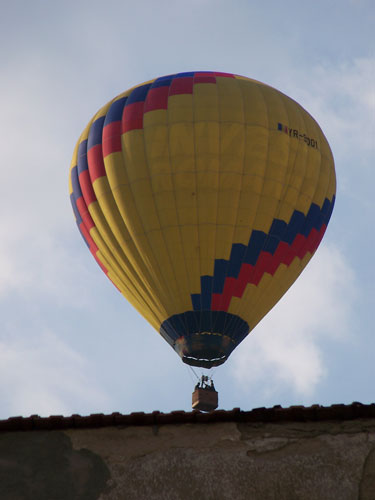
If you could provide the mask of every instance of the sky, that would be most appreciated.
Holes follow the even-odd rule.
[[[374,402],[375,342],[373,314],[375,306],[374,225],[375,63],[375,3],[371,0],[293,0],[257,2],[250,0],[184,0],[91,1],[2,0],[0,24],[0,134],[1,140],[0,201],[0,418],[18,415],[61,415],[122,412],[190,410],[195,375],[149,324],[123,298],[93,260],[76,227],[68,194],[68,171],[75,144],[86,123],[102,105],[131,86],[170,73],[197,70],[225,71],[260,80],[294,98],[317,119],[331,146],[335,160],[338,185],[336,205],[323,242],[310,263],[295,284],[212,377],[219,392],[219,407],[225,409],[320,404]]]

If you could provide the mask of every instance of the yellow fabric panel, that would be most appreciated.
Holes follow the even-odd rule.
[[[162,173],[170,172],[169,157],[168,132],[167,125],[159,125],[149,126],[144,128],[144,137],[145,151],[148,165],[149,175],[153,176]]]
[[[238,172],[242,172],[244,167],[245,147],[245,129],[244,125],[240,123],[222,122],[220,125],[220,167],[221,171]]]
[[[277,117],[277,122],[288,123],[288,111],[289,107],[295,104],[289,100],[285,100],[283,95],[274,89],[265,85],[261,85],[259,88],[267,107],[268,121],[268,125],[271,135],[274,131],[274,125]],[[282,147],[282,134],[277,131],[272,138],[273,140],[269,142],[270,148],[278,150],[280,147],[280,151],[283,155],[287,154],[286,148]]]
[[[331,168],[331,174],[329,178],[329,184],[327,190],[327,197],[331,200],[333,196],[336,192],[336,177],[334,173]]]
[[[283,197],[284,201],[282,209],[283,209],[285,204],[291,207],[293,211],[296,209],[297,205],[297,204],[299,197],[299,189],[293,186],[288,186],[287,191]],[[297,209],[301,210],[300,209],[300,207],[299,206]]]
[[[241,199],[245,199],[247,196],[247,204],[244,201],[243,206],[251,205],[252,201],[248,198],[253,196],[262,194],[264,179],[264,175],[255,174],[257,175],[249,174],[244,174],[242,177],[242,190],[241,194],[244,193],[244,196],[241,196]]]
[[[201,271],[200,256],[200,241],[199,239],[198,224],[192,225],[184,225],[180,227],[182,243],[184,250],[185,259],[188,276],[189,287],[190,293],[200,293],[200,276],[202,275]]]
[[[312,201],[310,197],[307,196],[302,193],[303,194],[299,194],[299,196],[297,202],[295,206],[295,210],[299,210],[300,211],[305,215],[307,215],[309,209]]]
[[[264,182],[263,186],[262,195],[264,196],[271,197],[280,202],[284,184],[282,179],[276,180],[270,175],[271,176],[267,176]]]
[[[197,205],[199,243],[200,269],[201,275],[212,274],[215,257],[215,242],[217,211],[218,193],[218,181],[220,166],[220,130],[219,123],[214,121],[194,121],[194,127],[195,149],[195,158],[197,189],[196,201]],[[198,105],[194,93],[194,106]],[[209,114],[209,107],[205,112],[208,118]],[[214,97],[217,103],[216,89]],[[191,203],[193,203],[194,196],[191,196]],[[218,111],[216,108],[216,116],[218,116]]]
[[[163,290],[166,288],[158,266],[151,266],[148,254],[149,246],[145,247],[139,247],[139,239],[136,235],[143,233],[143,226],[139,219],[138,214],[128,182],[127,172],[124,165],[122,152],[109,154],[104,160],[107,176],[118,212],[117,223],[114,227],[118,241],[126,248],[126,253],[133,268],[135,273],[140,275],[142,281],[152,295],[161,299],[165,296]],[[161,290],[160,295],[155,292],[159,289]],[[119,220],[120,216],[123,224],[122,226]],[[117,227],[121,228],[118,232]]]
[[[146,157],[146,153],[144,143],[144,134],[143,130],[132,130],[122,134],[122,144],[123,160],[125,164],[126,173],[128,178],[128,182],[131,184],[140,179],[148,179],[149,173]]]
[[[196,186],[191,189],[178,189],[180,176],[175,175],[176,196],[176,200],[177,214],[179,223],[182,227],[186,225],[198,224],[197,191]],[[195,181],[195,174],[189,176],[191,180],[194,179]],[[187,174],[184,175],[186,181]]]
[[[197,195],[198,197],[195,157],[194,128],[193,123],[175,123],[171,122],[168,127],[169,135],[170,168],[173,173],[173,182],[176,195],[176,207],[179,223],[181,226],[199,223],[198,220]],[[189,102],[191,107],[192,102],[191,99]]]
[[[168,111],[167,109],[169,123],[186,123],[193,122],[193,95],[186,94],[184,95],[173,95],[169,97],[168,102]]]
[[[306,173],[303,182],[301,186],[301,193],[308,197],[310,200],[314,200],[319,181],[321,174],[321,159],[319,154],[313,154],[316,152],[310,148],[313,153],[309,152],[307,154]],[[321,200],[324,201],[324,198]]]
[[[175,205],[175,195],[174,191],[168,191],[156,190],[155,186],[156,182],[152,182],[153,187],[154,191],[155,202],[160,223],[161,227],[179,226],[178,215],[176,209],[171,208]],[[159,178],[160,181],[160,175]]]
[[[267,163],[267,158],[269,134],[268,130],[263,128],[251,126],[245,126],[245,150],[244,173],[245,174],[257,175],[263,178]]]
[[[276,179],[284,179],[288,169],[289,151],[289,142],[284,140],[284,135],[278,131],[270,130],[268,138],[267,163],[267,175]]]
[[[194,128],[193,123],[169,123],[168,131],[169,135],[169,152],[172,170],[175,172],[195,171],[195,151]]]
[[[268,120],[268,114],[266,101],[262,93],[262,85],[256,83],[250,86],[246,80],[237,80],[238,84],[241,89],[244,107],[244,118],[247,126],[258,126],[267,129],[269,125]]]
[[[138,256],[132,240],[118,210],[106,177],[97,178],[93,184],[100,208],[109,227],[104,238],[116,257],[119,264],[131,281],[136,283],[141,293],[145,296],[145,300],[155,309],[163,309],[162,305],[155,292],[150,285],[150,277],[142,262],[137,259]]]
[[[143,115],[143,123],[144,129],[146,129],[153,126],[162,125],[166,125],[168,121],[168,117],[167,110],[161,109],[163,110],[155,110],[147,112]]]
[[[137,287],[136,288],[123,272],[121,268],[111,254],[101,237],[100,232],[95,228],[93,228],[89,231],[91,236],[99,248],[97,255],[99,259],[108,270],[108,276],[111,277],[115,276],[115,282],[119,289],[122,290],[128,300],[147,317],[155,316],[145,301],[145,298]]]
[[[147,234],[147,238],[153,251],[156,261],[162,270],[164,278],[167,283],[168,288],[165,290],[169,297],[169,301],[166,305],[167,314],[171,315],[175,313],[176,308],[178,308],[181,301],[181,290],[178,285],[176,276],[172,265],[171,264],[171,259],[166,244],[163,233],[159,228],[151,231]],[[177,299],[177,305],[176,302],[176,297]]]
[[[178,289],[180,293],[180,298],[178,306],[181,310],[189,310],[191,307],[191,301],[190,296],[191,290],[188,275],[189,271],[187,267],[185,253],[185,249],[183,245],[180,227],[176,226],[172,227],[163,227],[163,235],[168,249],[168,253],[173,263],[173,267]]]
[[[142,225],[142,221],[140,220],[135,202],[133,196],[130,185],[128,184],[114,187],[111,186],[112,190],[117,206],[132,239],[139,251],[140,250],[137,244],[137,236],[145,233]],[[145,257],[147,258],[147,253],[144,253]],[[142,256],[144,254],[140,252]]]
[[[221,224],[235,226],[237,218],[238,209],[241,187],[242,176],[236,172],[232,173],[225,171],[220,174],[219,191],[219,196],[217,206],[217,224]]]
[[[193,98],[193,104],[194,108],[193,115],[193,119],[194,123],[202,121],[208,122],[213,121],[219,121],[218,98],[217,92],[217,88],[216,84],[198,84],[194,85]]]
[[[122,152],[115,152],[108,155],[104,158],[105,170],[112,190],[122,185],[128,185],[128,178],[124,166],[122,158]]]
[[[237,80],[221,77],[217,77],[217,88],[219,100],[220,120],[221,124],[227,123],[236,123],[243,124],[245,119],[244,112],[244,106],[241,88]]]
[[[253,229],[261,231],[268,233],[278,207],[279,200],[271,196],[265,196],[261,195],[260,197],[256,215],[253,226]]]
[[[197,195],[198,209],[198,216],[199,224],[216,224],[217,212],[218,190],[218,170],[211,172],[203,171],[198,171],[196,175],[198,191]]]
[[[233,232],[235,228],[233,226],[223,225],[218,225],[216,229],[216,235],[215,246],[216,250],[215,259],[228,259],[230,255],[231,250],[233,243]],[[242,240],[237,242],[242,243]]]
[[[330,183],[331,169],[331,165],[323,158],[322,158],[319,177],[317,180],[317,186],[313,196],[314,202],[321,206],[322,206],[324,200],[327,196],[327,192],[329,189]],[[331,199],[333,193],[331,191]]]
[[[202,276],[207,275],[213,275],[214,265],[215,241],[216,237],[216,227],[212,224],[208,224],[200,223],[198,230],[199,230],[200,267],[200,271]]]
[[[164,285],[159,279],[160,294],[168,296],[171,309],[167,309],[169,314],[174,313],[172,307],[179,308],[181,304],[173,304],[171,297],[179,297],[180,293],[177,283],[175,267],[162,232],[160,218],[164,217],[162,222],[176,222],[171,215],[170,206],[168,212],[167,200],[171,201],[171,197],[157,195],[154,191],[155,188],[167,189],[171,182],[167,175],[161,177],[160,172],[168,172],[169,168],[167,159],[168,147],[168,137],[165,126],[149,126],[145,131],[133,130],[122,135],[124,152],[123,160],[130,183],[128,186],[120,185],[114,191],[117,204],[140,254],[148,256],[151,260],[145,266],[158,269],[158,275],[162,274]],[[145,146],[146,137],[152,141],[154,145],[151,149]],[[145,237],[141,237],[144,232]]]
[[[90,234],[101,252],[105,257],[108,269],[116,271],[120,276],[122,281],[126,282],[127,277],[123,270],[122,264],[124,264],[122,255],[122,251],[117,242],[112,236],[110,228],[99,206],[98,202],[94,202],[90,204],[89,209],[90,214],[94,221],[95,225],[90,231]]]
[[[155,229],[160,229],[160,224],[154,201],[151,183],[149,177],[134,181],[129,185],[133,195],[137,212],[142,222],[143,229],[146,234]]]
[[[220,131],[219,122],[194,122],[194,136],[196,160],[196,167],[198,171],[211,170],[218,171],[219,167],[220,141],[219,143]]]
[[[97,228],[115,256],[118,262],[122,262],[121,269],[118,273],[122,276],[122,269],[126,269],[130,274],[133,267],[136,276],[137,288],[142,289],[142,283],[150,293],[143,293],[150,307],[154,307],[156,314],[158,309],[163,316],[165,313],[165,309],[163,305],[165,298],[162,288],[160,285],[161,281],[155,269],[148,265],[148,259],[144,260],[140,255],[139,250],[135,251],[136,245],[135,246],[136,239],[132,236],[132,243],[126,246],[127,242],[123,240],[120,246],[114,237],[112,230],[116,230],[115,219],[110,219],[113,226],[111,230],[108,226],[105,218],[97,202],[90,204],[89,209],[91,215]],[[102,186],[101,190],[102,194],[100,198],[102,205],[109,204],[108,198],[106,199],[103,193],[105,191]],[[99,185],[105,184],[105,177],[102,180],[98,179],[94,183],[99,191]],[[131,259],[131,265],[130,261],[124,262],[124,255],[122,250],[128,249],[127,257]],[[159,294],[154,293],[159,287],[161,290]],[[126,238],[126,232],[121,235]],[[115,194],[116,190],[111,192]]]
[[[144,133],[147,161],[150,174],[152,192],[165,246],[166,253],[164,259],[170,263],[176,282],[180,298],[178,305],[178,310],[185,307],[187,303],[191,303],[184,253],[180,231],[176,199],[179,194],[175,189],[170,160],[169,155],[169,139],[168,128],[164,125],[144,127]]]

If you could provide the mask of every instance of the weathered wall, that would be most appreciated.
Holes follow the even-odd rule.
[[[0,500],[94,500],[153,499],[167,500],[190,499],[319,500],[375,500],[375,419],[357,419],[346,421],[264,423],[201,423],[97,428],[42,431],[5,432],[0,434]]]

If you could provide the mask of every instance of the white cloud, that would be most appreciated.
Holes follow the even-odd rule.
[[[358,158],[357,166],[366,163],[362,160],[374,151],[375,115],[375,57],[369,56],[347,60],[338,64],[323,63],[310,67],[309,71],[303,72],[296,69],[285,73],[281,80],[284,84],[286,93],[303,105],[314,117],[320,124],[329,141],[342,160],[358,155],[358,150],[362,151],[362,158]]]
[[[8,293],[31,296],[36,300],[42,298],[53,298],[56,304],[68,303],[74,306],[87,305],[84,281],[90,280],[84,266],[74,255],[76,248],[80,255],[84,255],[84,245],[75,226],[73,213],[70,206],[68,188],[68,175],[70,159],[74,146],[74,129],[69,122],[76,119],[68,114],[73,106],[66,106],[63,96],[67,99],[69,88],[61,93],[63,82],[48,66],[50,62],[41,54],[32,54],[28,57],[15,58],[5,67],[3,77],[0,83],[0,100],[3,120],[0,125],[2,144],[0,179],[0,299],[6,297]],[[90,256],[87,251],[86,259],[89,264]]]
[[[271,396],[282,388],[292,392],[301,397],[310,398],[318,384],[329,372],[324,360],[323,344],[325,340],[341,341],[349,337],[349,325],[351,310],[356,296],[353,272],[341,252],[335,247],[325,245],[320,249],[302,275],[284,297],[262,321],[233,355],[233,375],[250,390],[261,383],[265,395]]]
[[[98,387],[97,381],[89,373],[90,367],[86,361],[66,344],[55,334],[51,332],[45,332],[26,339],[19,336],[4,336],[0,342],[0,378],[3,382],[0,386],[0,396],[2,403],[1,412],[3,418],[12,415],[22,415],[26,416],[37,413],[44,416],[52,414],[70,414],[74,408],[83,409],[88,406],[108,407],[108,398]]]

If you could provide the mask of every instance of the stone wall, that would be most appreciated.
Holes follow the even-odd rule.
[[[18,430],[0,433],[0,500],[124,500],[139,499],[172,500],[210,499],[297,500],[375,500],[375,418],[357,418],[349,420],[292,421],[270,422],[238,420],[182,423],[116,426],[106,426],[95,428],[68,428],[64,430]]]

